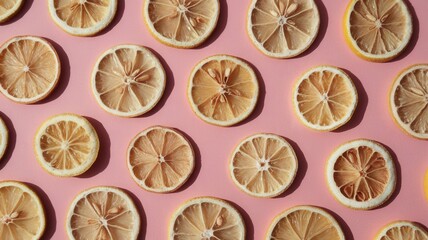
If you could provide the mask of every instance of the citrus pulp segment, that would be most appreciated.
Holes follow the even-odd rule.
[[[428,233],[424,227],[412,222],[406,221],[397,221],[389,224],[383,228],[381,230],[376,237],[375,240],[428,240]]]
[[[170,128],[155,126],[147,129],[138,134],[131,142],[128,148],[127,155],[127,164],[132,178],[144,189],[153,192],[165,193],[174,191],[184,184],[192,174],[194,167],[195,155],[192,147],[189,141],[179,132]]]
[[[28,104],[37,102],[43,99],[49,95],[56,85],[59,79],[60,73],[60,61],[56,51],[50,43],[42,38],[33,36],[18,36],[9,40],[0,47],[0,91],[9,99],[18,103]]]
[[[299,120],[306,126],[314,130],[327,131],[331,131],[336,129],[348,122],[351,118],[356,108],[358,100],[358,93],[350,77],[342,70],[336,67],[330,66],[318,66],[307,71],[295,84],[293,95],[293,101],[294,109]]]
[[[133,45],[119,45],[104,52],[98,60],[92,72],[91,84],[93,93],[98,104],[106,111],[111,114],[123,117],[133,117],[141,115],[152,109],[160,100],[164,91],[166,83],[166,75],[163,66],[156,56],[149,50],[143,46]]]
[[[279,195],[285,191],[292,183],[297,173],[298,163],[295,153],[291,145],[283,138],[274,134],[260,133],[248,137],[239,143],[233,152],[229,166],[229,170],[233,181],[238,188],[251,196],[260,197],[274,197]]]
[[[53,175],[63,177],[76,176],[81,174],[88,170],[96,160],[99,149],[99,140],[95,130],[87,119],[79,115],[66,113],[53,116],[48,119],[41,125],[36,133],[34,147],[37,160],[44,170]]]
[[[170,221],[169,228],[169,240],[206,239],[244,240],[246,233],[244,222],[239,212],[229,203],[223,200],[211,197],[197,197],[189,200],[182,204],[174,213]]]
[[[24,0],[2,0],[0,3],[0,23],[4,23],[5,22],[18,13],[18,12],[21,8],[23,4]]]
[[[99,186],[88,189],[78,194],[73,201],[69,209],[67,216],[66,229],[69,239],[76,240],[84,239],[89,240],[107,239],[112,240],[120,240],[124,239],[133,240],[137,239],[140,229],[140,216],[134,203],[125,191],[115,187],[103,186]]]
[[[0,161],[3,156],[6,150],[8,144],[8,140],[9,136],[7,127],[3,120],[0,117]]]
[[[189,79],[187,95],[189,102],[194,113],[205,122],[215,125],[222,126],[230,126],[239,123],[249,116],[255,108],[258,98],[259,90],[258,81],[255,73],[251,67],[243,61],[235,57],[224,55],[216,55],[207,58],[199,62],[193,69]]]
[[[150,32],[156,39],[165,44],[173,47],[182,48],[191,48],[196,47],[204,42],[212,33],[216,27],[220,12],[220,4],[218,0],[146,0],[144,7],[144,18]]]

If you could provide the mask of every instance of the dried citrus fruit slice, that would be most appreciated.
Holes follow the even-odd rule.
[[[22,6],[24,1],[22,0],[2,0],[0,3],[0,23],[6,22],[8,20],[16,14],[18,13]]]
[[[34,103],[43,99],[49,95],[56,85],[59,79],[60,73],[60,62],[57,53],[51,44],[47,41],[41,38],[33,36],[19,36],[11,39],[5,43],[0,48],[0,91],[8,98],[15,102],[27,104]]]
[[[428,139],[428,64],[421,64],[419,65],[414,65],[402,71],[398,76],[393,84],[390,93],[390,109],[396,123],[407,133],[414,137],[421,139]]]
[[[378,234],[374,240],[428,240],[428,233],[423,226],[419,226],[419,224],[407,221],[397,221],[389,224],[383,228]]]
[[[91,82],[93,93],[99,105],[106,111],[117,116],[128,117],[138,116],[145,113],[150,110],[158,103],[161,98],[165,88],[166,76],[163,66],[155,55],[145,47],[136,45],[121,45],[112,48],[103,53],[97,62],[92,73],[92,77]]]
[[[125,191],[115,187],[105,186],[100,186],[87,189],[76,196],[71,205],[68,212],[66,225],[66,229],[68,237],[73,240],[82,239],[90,240],[107,239],[113,240],[130,239],[128,240],[137,239],[140,229],[140,216],[132,200]]]
[[[194,154],[193,149],[189,141],[179,132],[170,128],[155,126],[147,129],[138,134],[131,142],[128,148],[127,161],[128,167],[132,177],[136,181],[138,185],[148,191],[165,193],[166,192],[171,192],[177,189],[185,183],[192,173],[194,168]]]
[[[233,152],[229,168],[233,181],[238,188],[251,196],[262,197],[274,197],[279,195],[285,191],[292,183],[296,175],[298,164],[296,155],[291,145],[283,138],[277,135],[264,133],[260,133],[249,137],[240,142]]]
[[[49,0],[48,3],[50,16],[59,27],[66,32],[72,35],[79,36],[91,36],[96,34],[106,28],[114,18],[117,8],[117,0]]]
[[[252,68],[245,62],[235,57],[224,55],[216,55],[207,58],[198,63],[193,69],[189,79],[188,90],[187,95],[192,109],[197,116],[208,123],[220,126],[230,126],[242,121],[249,116],[256,106],[259,91],[258,80]]]
[[[366,60],[378,62],[386,62],[398,56],[405,48],[408,44],[411,38],[413,29],[411,16],[403,0],[351,0],[347,8],[344,18],[344,28],[345,38],[354,53]]]
[[[35,137],[35,145],[34,145],[36,157],[40,165],[49,173],[56,176],[67,177],[80,175],[89,169],[95,161],[97,157],[99,148],[99,140],[96,132],[88,120],[79,115],[66,113],[53,116],[46,120],[39,128]]]
[[[396,172],[392,157],[386,149],[380,144],[372,140],[358,139],[343,144],[334,151],[328,160],[327,165],[327,181],[329,189],[335,198],[341,203],[348,207],[355,209],[364,209],[362,210],[372,209],[379,206],[389,199],[394,191],[396,183]]]
[[[285,239],[289,240],[312,239],[344,240],[345,240],[345,237],[338,222],[328,213],[324,210],[320,208],[311,206],[295,206],[279,214],[272,222],[267,233],[266,240],[274,240]]]
[[[356,108],[358,100],[358,96],[357,91],[350,77],[343,71],[337,67],[329,66],[320,66],[311,69],[304,74],[295,84],[293,95],[293,99],[294,109],[299,120],[306,126],[314,130],[327,131],[331,131],[336,129],[348,122],[351,118]]]
[[[217,239],[240,240],[245,240],[245,227],[244,222],[239,212],[229,203],[223,200],[211,197],[197,197],[189,200],[182,204],[174,213],[170,221],[169,228],[169,240],[183,239]]]
[[[318,9],[314,1],[312,0],[252,0],[247,16],[247,32],[251,41],[261,52],[270,57],[281,58],[290,58],[298,55],[307,50],[314,41],[318,33],[320,23],[320,19]]]
[[[0,161],[3,156],[6,150],[8,143],[8,130],[3,120],[0,117]]]
[[[156,39],[165,44],[173,47],[182,48],[193,48],[203,43],[211,34],[215,28],[219,17],[220,9],[220,5],[218,0],[146,0],[144,7],[144,18],[150,32]]]
[[[23,183],[12,181],[4,181],[0,183],[0,239],[29,239],[36,240],[41,238],[45,229],[46,220],[42,203],[36,193]]]

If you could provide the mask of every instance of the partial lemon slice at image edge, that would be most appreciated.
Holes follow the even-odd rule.
[[[409,135],[419,139],[428,139],[428,64],[417,64],[409,67],[403,70],[396,78],[391,88],[389,96],[389,102],[391,113],[396,124]]]
[[[233,181],[238,188],[249,195],[257,197],[274,197],[279,195],[285,191],[292,183],[296,175],[298,167],[298,163],[296,155],[291,145],[283,138],[274,134],[260,133],[248,137],[240,142],[233,152],[229,166],[229,170]]]
[[[238,58],[226,55],[214,55],[199,62],[193,69],[190,75],[188,85],[187,96],[191,107],[193,111],[199,118],[208,123],[219,126],[230,126],[239,123],[248,117],[255,109],[259,93],[259,87],[257,78],[255,73],[251,66]]]
[[[0,24],[3,23],[7,21],[18,13],[22,6],[23,6],[24,0],[3,0],[1,1],[0,2]]]
[[[35,192],[29,188],[26,184],[15,181],[1,181],[0,186],[0,239],[29,239],[36,240],[41,238],[45,230],[46,222],[43,206],[39,198]]]
[[[107,27],[111,22],[113,20],[117,10],[117,0],[76,0],[72,1],[68,0],[49,0],[48,3],[50,16],[59,27],[66,32],[72,35],[79,36],[92,36],[98,33]]]
[[[126,239],[133,240],[137,239],[140,229],[140,216],[134,203],[127,193],[119,188],[107,186],[98,186],[86,190],[78,194],[74,199],[68,211],[66,225],[66,229],[69,239],[76,240],[80,239],[93,240],[104,239],[119,240]]]
[[[395,221],[382,228],[375,238],[375,240],[402,240],[406,239],[417,240],[428,240],[428,233],[425,227],[416,223],[411,222],[407,221]]]
[[[4,155],[6,151],[6,149],[8,145],[8,140],[9,136],[7,127],[3,120],[0,117],[0,161]]]
[[[92,91],[98,104],[107,112],[114,115],[124,117],[133,117],[141,115],[151,110],[160,100],[163,94],[166,83],[166,76],[164,68],[158,58],[149,50],[143,46],[135,45],[119,45],[108,50],[100,56],[93,70],[91,80]]]
[[[348,207],[354,209],[368,210],[378,207],[387,201],[391,196],[395,189],[397,179],[395,167],[393,160],[387,149],[379,143],[372,140],[362,139],[358,139],[340,145],[331,155],[327,161],[326,171],[328,188],[332,194],[339,202]]]
[[[87,119],[81,116],[74,114],[67,113],[53,116],[46,120],[39,128],[35,136],[34,147],[37,160],[44,170],[53,175],[63,177],[77,176],[87,171],[95,161],[97,157],[99,149],[99,140],[95,130]]]
[[[141,132],[133,139],[129,145],[127,153],[127,162],[128,168],[132,177],[139,186],[148,191],[162,193],[170,192],[174,191],[183,185],[189,178],[193,171],[195,163],[195,155],[192,147],[189,141],[179,132],[170,128],[155,126],[147,129]]]
[[[146,0],[144,6],[143,13],[145,22],[151,34],[158,40],[164,44],[178,48],[193,48],[198,46],[204,42],[212,33],[216,27],[220,12],[220,4],[218,0]]]
[[[246,235],[246,231],[244,222],[239,212],[229,203],[220,199],[212,197],[197,197],[184,202],[174,213],[170,221],[168,240],[185,239],[219,239],[244,240]]]
[[[0,47],[0,90],[4,96],[13,101],[18,103],[29,104],[37,102],[45,98],[50,94],[57,84],[60,76],[61,67],[58,55],[54,48],[49,42],[42,38],[34,36],[18,36],[9,40]]]
[[[293,104],[294,110],[298,118],[305,126],[315,130],[324,131],[332,131],[344,125],[352,118],[358,103],[358,94],[355,86],[350,77],[342,70],[333,66],[319,66],[306,71],[297,81],[294,86],[293,95]]]
[[[313,0],[278,0],[274,1],[270,0],[252,0],[247,15],[247,33],[251,41],[257,49],[269,57],[280,58],[289,58],[294,57],[302,53],[310,47],[316,38],[319,30],[320,18],[317,6]]]
[[[344,18],[344,32],[346,41],[354,53],[364,59],[369,61],[380,62],[384,62],[389,61],[397,57],[407,46],[412,36],[413,28],[411,15],[406,5],[403,0],[383,0],[379,1],[373,0],[351,0],[347,8]]]

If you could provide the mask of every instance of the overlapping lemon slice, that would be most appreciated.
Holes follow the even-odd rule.
[[[428,233],[424,227],[418,224],[412,222],[406,221],[397,221],[391,223],[384,227],[382,229],[375,238],[375,240],[428,240]]]
[[[0,2],[0,23],[4,23],[5,22],[11,18],[16,14],[18,13],[21,8],[23,4],[24,0],[3,0],[1,1]]]
[[[9,136],[7,127],[3,120],[0,117],[0,161],[3,156],[6,150],[8,143],[8,136]]]

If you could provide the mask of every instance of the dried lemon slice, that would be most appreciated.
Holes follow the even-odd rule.
[[[161,63],[155,55],[149,50],[142,46],[134,45],[121,45],[112,48],[103,53],[97,62],[92,73],[92,77],[91,82],[93,93],[98,104],[106,111],[117,116],[128,117],[134,117],[145,113],[152,109],[160,100],[165,89],[166,75]]]
[[[8,131],[7,127],[2,119],[0,117],[0,161],[3,156],[6,150],[8,143]]]
[[[117,0],[49,0],[48,3],[50,16],[59,27],[66,32],[72,35],[79,36],[91,36],[96,34],[106,28],[114,18],[117,8]]]
[[[267,233],[266,240],[274,240],[285,239],[290,240],[313,239],[344,240],[345,240],[345,237],[338,222],[328,213],[324,210],[320,208],[311,206],[297,206],[289,209],[276,216],[272,222]]]
[[[219,17],[220,9],[220,5],[218,0],[146,0],[144,7],[144,18],[150,32],[157,40],[167,45],[179,48],[193,48],[203,43],[211,34],[215,28]]]
[[[421,64],[419,65],[414,65],[402,71],[398,76],[393,84],[390,93],[390,109],[396,123],[407,133],[414,137],[421,139],[428,139],[428,64]]]
[[[274,197],[279,195],[285,191],[292,183],[296,175],[298,164],[296,155],[291,145],[283,138],[277,135],[272,134],[260,133],[251,136],[243,140],[235,149],[232,155],[229,167],[230,173],[235,184],[239,189],[252,196],[261,197]]]
[[[211,197],[197,197],[189,200],[182,204],[174,213],[170,221],[169,228],[169,240],[184,239],[216,239],[239,240],[244,240],[246,235],[244,222],[238,211],[230,204],[223,200]]]
[[[15,102],[27,104],[34,103],[43,99],[49,95],[56,85],[59,79],[60,73],[60,62],[57,53],[51,44],[45,40],[41,38],[33,36],[19,36],[11,39],[5,43],[0,48],[0,90],[6,97]]]
[[[36,193],[23,183],[12,181],[4,181],[0,183],[0,238],[5,240],[8,239],[30,239],[35,240],[40,239],[44,232],[46,221],[43,206],[39,198]]]
[[[376,240],[428,240],[428,233],[423,227],[418,224],[412,222],[406,221],[398,221],[391,223],[384,227],[378,234],[375,239]]]
[[[411,38],[413,29],[411,16],[407,7],[403,0],[351,0],[347,8],[344,18],[344,28],[345,38],[354,53],[366,60],[378,62],[386,62],[398,56],[405,48],[408,44]]]
[[[1,1],[0,2],[0,23],[6,22],[8,20],[18,13],[22,6],[24,1],[22,0],[3,0]]]
[[[358,96],[357,91],[350,77],[343,71],[337,67],[329,66],[320,66],[311,69],[304,74],[295,84],[293,95],[293,99],[294,109],[300,121],[306,126],[314,130],[327,131],[331,131],[336,129],[348,122],[351,118],[356,108],[358,100]]]
[[[320,20],[318,9],[313,0],[252,0],[247,16],[247,32],[252,42],[261,52],[270,57],[281,58],[290,58],[298,55],[308,49],[315,40],[319,30]]]
[[[193,69],[189,79],[187,96],[192,109],[197,116],[208,123],[220,126],[230,126],[242,121],[249,116],[256,106],[259,90],[257,77],[251,67],[246,63],[235,57],[224,55],[216,55],[207,58],[198,63]]]
[[[79,115],[66,113],[53,116],[46,120],[39,128],[35,137],[35,145],[34,145],[36,157],[40,165],[49,173],[56,176],[67,177],[80,175],[89,169],[95,161],[97,157],[99,148],[99,142],[97,134],[95,130],[92,126],[89,121]]]
[[[122,190],[116,187],[104,186],[89,188],[77,195],[70,206],[67,217],[66,228],[67,234],[69,238],[74,240],[81,239],[89,240],[108,239],[112,240],[133,239],[137,239],[140,229],[140,216],[131,198]]]
[[[193,149],[190,143],[182,134],[175,130],[165,127],[155,126],[147,129],[138,134],[131,142],[128,148],[127,161],[128,167],[132,177],[136,181],[138,185],[148,191],[165,193],[174,191],[184,184],[193,172],[194,166],[194,154]]]
[[[389,199],[394,191],[396,184],[396,173],[394,164],[391,156],[387,150],[381,145],[375,141],[363,139],[359,139],[340,145],[333,153],[328,160],[327,165],[327,181],[329,189],[335,198],[341,203],[348,207],[355,209],[364,209],[362,210],[372,209],[379,206]]]

